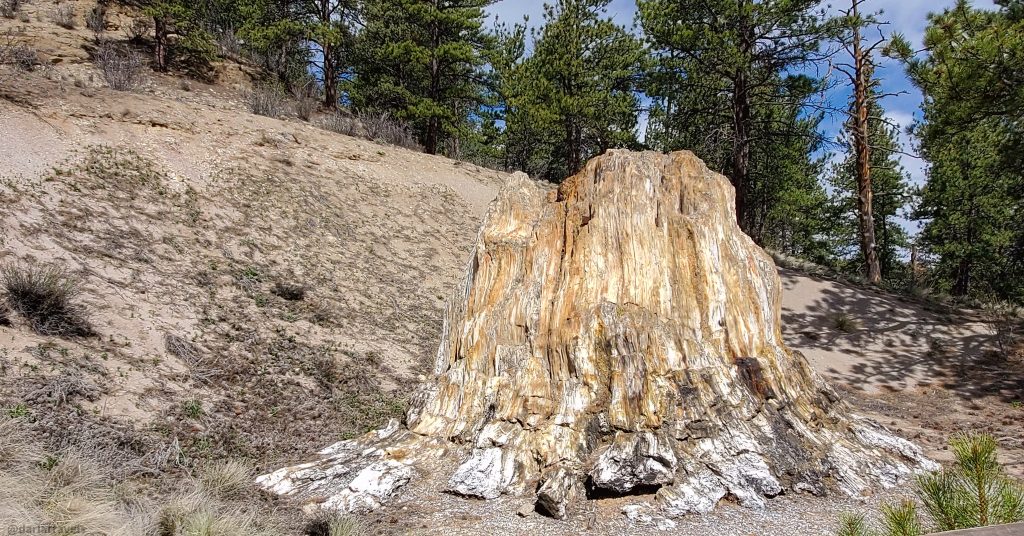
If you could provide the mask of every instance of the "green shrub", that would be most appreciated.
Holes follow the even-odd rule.
[[[880,532],[873,531],[866,522],[864,516],[847,514],[842,516],[836,535],[841,536],[916,536],[929,533],[1011,523],[1024,521],[1024,485],[1010,478],[997,460],[997,443],[992,436],[985,434],[958,434],[949,441],[956,460],[952,466],[941,471],[919,476],[916,481],[915,492],[932,525],[926,529],[915,503],[908,501],[895,505],[887,505],[882,508],[882,522],[884,529]]]
[[[204,412],[203,404],[199,399],[193,398],[183,403],[182,408],[182,413],[187,417],[193,419],[197,419],[203,416]]]

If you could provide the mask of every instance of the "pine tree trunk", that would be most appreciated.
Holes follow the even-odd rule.
[[[855,25],[853,35],[854,83],[854,141],[856,153],[856,163],[858,214],[858,222],[861,251],[865,264],[865,274],[869,282],[876,285],[881,283],[881,272],[877,252],[873,213],[869,129],[869,110],[870,106],[868,81],[870,74],[870,60],[862,47],[860,25]],[[853,0],[852,15],[857,18],[860,0]]]
[[[736,191],[736,216],[738,224],[746,233],[752,233],[749,202],[750,156],[750,139],[753,121],[748,83],[748,72],[742,67],[735,75],[733,82],[733,99],[732,106],[734,135],[730,178]],[[753,29],[743,19],[737,27],[740,35],[739,46],[741,56],[746,57],[753,51],[754,43]],[[761,237],[753,235],[754,241],[760,243]]]
[[[169,21],[167,16],[163,15],[158,15],[154,17],[154,42],[155,40],[154,54],[156,62],[157,70],[163,72],[167,72],[167,43],[169,31]]]
[[[308,509],[360,511],[379,507],[414,479],[466,496],[493,500],[503,494],[531,496],[541,512],[565,518],[588,496],[650,493],[668,516],[709,511],[727,497],[754,508],[782,492],[824,494],[834,489],[857,497],[877,485],[891,486],[919,469],[936,467],[915,446],[858,417],[813,373],[803,356],[788,349],[782,341],[780,305],[782,285],[770,256],[739,230],[734,215],[733,187],[688,151],[668,155],[613,150],[593,160],[555,191],[520,174],[514,175],[487,211],[467,273],[447,311],[433,376],[411,400],[405,423],[327,447],[319,460],[264,475],[257,481],[268,490],[307,501]]]
[[[322,47],[324,56],[323,63],[324,104],[327,110],[333,110],[337,107],[339,98],[338,91],[338,71],[334,56],[334,48],[329,44]]]
[[[440,40],[437,17],[441,17],[439,0],[433,0],[434,18],[431,22],[431,59],[429,63],[430,72],[429,89],[428,99],[435,105],[439,105],[441,79],[440,66],[437,56],[440,45]],[[432,110],[430,116],[427,121],[425,137],[423,141],[425,152],[429,154],[437,154],[440,141],[441,122],[436,112]]]

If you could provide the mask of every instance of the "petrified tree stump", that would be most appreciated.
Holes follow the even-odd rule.
[[[876,485],[891,486],[913,471],[935,468],[914,445],[855,415],[810,369],[804,358],[783,344],[780,327],[781,283],[771,258],[740,230],[734,218],[734,192],[728,180],[712,171],[688,151],[668,155],[611,151],[552,191],[520,174],[512,178],[488,209],[464,284],[449,306],[433,376],[412,400],[405,423],[326,448],[320,460],[259,477],[263,487],[282,494],[315,499],[315,507],[354,511],[374,509],[442,457],[461,460],[448,481],[449,492],[487,499],[508,493],[536,495],[538,509],[561,519],[576,499],[594,495],[652,493],[670,516],[709,511],[725,497],[749,507],[762,506],[765,498],[791,491],[824,494],[830,489],[860,495]]]

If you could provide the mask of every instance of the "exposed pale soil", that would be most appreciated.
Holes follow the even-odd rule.
[[[45,18],[51,4],[29,4],[30,23],[0,19],[0,33],[12,28],[42,51],[47,68],[0,79],[0,262],[60,262],[80,278],[98,338],[72,340],[34,335],[20,319],[0,330],[0,408],[26,407],[25,427],[52,448],[90,448],[155,488],[173,486],[177,474],[211,458],[242,457],[261,471],[304,460],[316,449],[379,425],[400,410],[437,346],[445,298],[460,279],[481,216],[505,176],[494,171],[330,133],[295,119],[274,119],[248,114],[236,90],[247,82],[244,67],[225,63],[216,86],[193,81],[186,92],[173,78],[153,76],[143,91],[131,94],[105,90],[83,51],[89,32],[60,30]],[[1024,476],[1024,364],[993,354],[995,332],[979,313],[947,310],[784,270],[784,326],[788,345],[805,353],[813,367],[845,392],[855,408],[923,446],[931,457],[948,462],[945,439],[956,430],[984,429],[998,436],[1011,472]],[[646,500],[645,496],[593,501],[590,511],[563,522],[515,514],[526,501],[509,497],[486,503],[449,496],[407,494],[393,506],[368,518],[377,532],[425,534],[643,534],[654,527],[627,522],[620,509]],[[870,507],[889,493],[860,502],[839,498],[779,497],[761,512],[726,504],[710,516],[675,520],[674,534],[824,534],[841,511]],[[307,286],[305,299],[291,302],[272,292],[278,282]],[[169,352],[168,334],[189,341],[188,351]],[[204,409],[197,419],[184,414],[183,405],[194,398]],[[66,398],[56,397],[70,377],[76,386]],[[853,325],[836,328],[839,314],[847,314]],[[18,523],[0,515],[0,529]]]

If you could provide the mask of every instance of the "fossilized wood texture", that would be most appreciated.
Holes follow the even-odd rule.
[[[601,494],[654,493],[667,514],[707,512],[726,496],[752,508],[787,490],[821,494],[832,488],[859,495],[876,485],[891,486],[913,471],[935,468],[915,446],[854,415],[810,369],[804,358],[783,345],[780,327],[781,283],[771,258],[738,228],[734,216],[734,192],[729,182],[687,151],[668,155],[614,151],[595,159],[555,192],[520,175],[513,177],[488,209],[464,284],[449,307],[433,376],[412,400],[405,425],[384,448],[379,434],[326,449],[323,460],[261,477],[262,484],[285,494],[328,497],[324,506],[351,510],[375,506],[440,457],[460,459],[449,480],[450,492],[488,499],[507,493],[536,495],[538,510],[563,518],[576,499]],[[360,461],[331,459],[339,451],[372,453]],[[388,493],[370,489],[366,481],[382,482]]]

